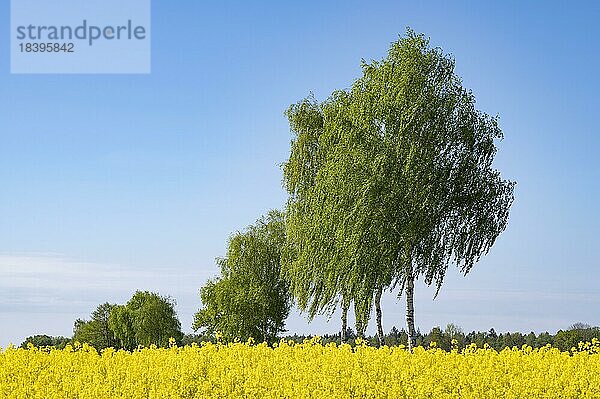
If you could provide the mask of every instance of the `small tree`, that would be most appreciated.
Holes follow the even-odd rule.
[[[110,313],[109,324],[116,337],[120,342],[121,346],[127,349],[132,349],[138,345],[149,346],[153,344],[159,347],[168,347],[170,338],[174,338],[177,342],[181,342],[183,335],[175,309],[176,303],[174,299],[146,291],[137,291],[126,305],[116,306]]]
[[[37,348],[46,347],[53,347],[57,349],[63,349],[70,341],[70,339],[62,336],[49,336],[44,334],[27,337],[24,342],[21,343],[20,348],[27,349],[28,345],[31,344]]]
[[[569,327],[568,330],[584,330],[591,329],[592,327],[590,324],[581,322],[576,322]]]
[[[248,227],[245,231],[236,233],[229,239],[227,256],[217,260],[221,273],[220,277],[209,281],[200,291],[203,307],[196,313],[193,326],[195,330],[202,329],[204,334],[214,335],[218,330],[226,340],[246,340],[251,337],[259,342],[264,341],[270,342],[276,339],[277,335],[284,331],[284,323],[289,313],[291,302],[287,282],[280,278],[280,265],[281,249],[285,240],[283,214],[278,211],[271,211],[268,216],[260,219],[253,225]]]

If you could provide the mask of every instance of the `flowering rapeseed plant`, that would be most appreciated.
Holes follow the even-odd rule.
[[[68,346],[63,350],[30,347],[26,349],[9,348],[0,352],[0,398],[131,398],[358,398],[600,398],[600,343],[596,340],[565,353],[548,346],[537,350],[529,347],[506,349],[499,352],[492,349],[470,346],[461,351],[446,352],[433,346],[429,349],[417,348],[412,352],[400,347],[375,348],[362,344],[353,348],[349,345],[323,344],[316,338],[300,344],[282,341],[275,345],[243,343],[218,344],[206,343],[178,348],[173,341],[169,348],[140,348],[130,352],[108,348],[99,353],[90,346]]]

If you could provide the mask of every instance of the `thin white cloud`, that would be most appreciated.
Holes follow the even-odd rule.
[[[125,303],[136,290],[147,290],[170,296],[176,299],[178,304],[177,308],[183,329],[189,331],[193,313],[199,306],[198,289],[211,274],[200,269],[189,271],[172,268],[135,269],[116,264],[108,264],[84,261],[54,254],[0,254],[0,347],[4,347],[10,342],[19,343],[28,335],[52,332],[70,336],[73,321],[77,318],[87,318],[97,305],[104,302]],[[36,318],[40,320],[39,325],[34,322]],[[27,323],[23,323],[23,319],[31,319]]]

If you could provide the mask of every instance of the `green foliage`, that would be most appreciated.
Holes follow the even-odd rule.
[[[555,335],[553,341],[554,346],[564,351],[568,351],[574,347],[577,349],[579,342],[591,342],[593,338],[600,339],[600,327],[592,327],[588,325],[584,325],[580,326],[576,325],[574,327],[568,330],[559,330]]]
[[[451,341],[447,335],[438,327],[434,327],[426,337],[423,341],[423,345],[427,347],[431,346],[434,344],[438,347],[447,350],[451,349]]]
[[[287,113],[293,135],[290,157],[283,167],[285,186],[289,194],[287,209],[287,229],[288,243],[283,260],[283,271],[300,306],[311,317],[318,313],[332,312],[339,302],[354,301],[358,325],[364,326],[370,315],[374,293],[381,288],[398,288],[399,295],[408,287],[412,306],[412,282],[420,277],[440,290],[448,265],[453,263],[466,274],[481,256],[488,252],[498,236],[506,228],[515,183],[503,180],[492,164],[496,152],[495,141],[503,138],[497,119],[475,109],[475,97],[454,73],[454,60],[437,48],[431,48],[427,39],[409,30],[406,36],[393,43],[385,59],[362,64],[363,76],[355,81],[350,90],[334,92],[329,99],[320,104],[310,97],[290,107]]]
[[[79,319],[74,322],[73,337],[73,341],[86,342],[98,350],[101,350],[108,347],[113,347],[117,346],[117,341],[113,332],[109,326],[109,317],[114,305],[106,303],[100,305],[92,312],[90,321]]]
[[[179,343],[183,337],[180,324],[175,311],[175,300],[169,297],[163,297],[157,294],[146,291],[137,291],[126,305],[115,306],[110,315],[109,322],[110,327],[122,347],[130,350],[139,345],[146,346],[155,345],[159,347],[169,347],[169,338],[173,338]]]
[[[129,350],[133,350],[137,345],[131,317],[126,306],[127,305],[116,305],[112,310],[109,319],[109,326],[115,337],[118,341],[118,347]]]
[[[62,336],[35,335],[34,335],[26,338],[24,342],[21,343],[20,348],[27,349],[28,345],[31,344],[38,348],[47,347],[53,347],[57,349],[63,349],[70,341],[70,339]]]
[[[579,351],[579,342],[590,342],[595,338],[600,340],[600,327],[593,327],[589,325],[582,325],[577,328],[570,328],[566,330],[560,330],[554,335],[547,332],[543,332],[537,335],[533,332],[526,334],[519,332],[505,332],[498,334],[493,328],[486,332],[475,331],[465,334],[460,327],[453,324],[449,324],[443,329],[437,326],[432,328],[428,333],[424,334],[417,332],[415,339],[417,345],[428,347],[434,342],[436,347],[449,351],[454,349],[461,350],[473,343],[480,348],[487,346],[501,352],[505,348],[521,347],[527,345],[533,348],[539,348],[550,345],[563,351],[569,352],[574,348]],[[391,346],[406,345],[408,336],[406,330],[399,330],[394,326],[384,338],[385,344]],[[339,334],[321,334],[323,343],[335,342],[340,344]],[[299,343],[313,336],[294,335],[284,337],[285,340],[292,340]],[[378,346],[378,339],[374,336],[363,337],[369,345]],[[355,335],[350,331],[347,343],[355,345]]]
[[[202,329],[205,335],[213,336],[219,331],[225,340],[239,339],[244,341],[251,337],[260,342],[264,341],[273,342],[280,332],[284,331],[284,322],[289,313],[291,302],[287,283],[280,278],[280,267],[281,249],[285,240],[283,214],[278,211],[271,211],[268,216],[260,219],[253,225],[248,227],[245,231],[236,233],[229,239],[227,257],[217,260],[221,273],[220,277],[209,281],[200,290],[203,307],[195,314],[194,329]]]

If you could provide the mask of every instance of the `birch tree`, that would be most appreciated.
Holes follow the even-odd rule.
[[[480,258],[488,252],[501,232],[506,228],[513,198],[514,182],[504,180],[492,165],[496,152],[496,142],[504,137],[496,118],[477,110],[472,92],[464,87],[455,72],[455,60],[438,48],[432,48],[425,37],[408,30],[406,36],[393,43],[385,59],[362,64],[362,76],[354,82],[349,90],[337,91],[321,104],[306,100],[289,109],[290,123],[294,136],[289,160],[284,166],[284,181],[290,195],[288,203],[288,243],[294,254],[285,269],[301,305],[311,306],[314,311],[328,309],[336,305],[344,294],[354,301],[358,320],[367,321],[375,301],[379,337],[383,338],[380,301],[382,292],[388,289],[406,297],[406,319],[410,349],[415,341],[414,303],[414,282],[421,277],[428,284],[441,288],[447,268],[453,263],[466,275]]]
[[[339,305],[341,309],[341,342],[346,340],[348,308],[354,303],[357,334],[363,337],[368,319],[362,310],[370,307],[371,299],[364,296],[360,279],[354,278],[364,272],[365,265],[356,266],[361,257],[353,253],[353,233],[349,230],[354,228],[354,222],[349,219],[343,204],[350,206],[354,200],[352,191],[334,192],[332,185],[337,176],[326,162],[335,148],[336,137],[324,131],[324,120],[327,112],[333,112],[329,103],[319,104],[311,96],[291,106],[286,113],[294,136],[290,157],[283,166],[285,187],[290,194],[286,212],[286,249],[282,258],[282,274],[290,283],[290,290],[301,310],[305,311],[310,319],[319,314],[332,314]]]
[[[219,277],[209,281],[200,290],[203,307],[195,315],[193,328],[210,335],[220,332],[226,341],[254,339],[260,342],[274,342],[278,334],[284,331],[284,324],[291,307],[291,300],[288,289],[288,283],[280,277],[280,265],[281,251],[285,238],[283,215],[280,211],[271,211],[267,216],[262,218],[242,232],[238,232],[230,238],[226,257],[217,260],[221,273]]]

